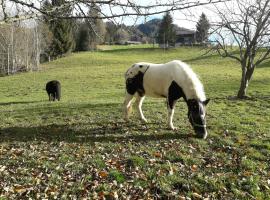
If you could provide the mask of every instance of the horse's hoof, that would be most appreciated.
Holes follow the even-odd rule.
[[[196,137],[202,139],[206,139],[208,134],[207,133],[207,132],[200,134],[196,134]]]
[[[174,131],[178,130],[178,128],[173,126],[171,126],[168,128]]]
[[[142,118],[141,121],[145,123],[147,123],[147,119],[146,118]]]

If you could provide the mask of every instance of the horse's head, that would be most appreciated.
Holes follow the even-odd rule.
[[[210,99],[204,100],[206,101],[201,101],[193,99],[189,99],[187,102],[188,106],[188,118],[195,132],[199,138],[203,138],[204,140],[207,136],[206,123],[206,105],[208,104],[209,100]]]
[[[149,65],[145,64],[138,63],[133,65],[131,65],[133,66],[129,68],[125,74],[125,78],[128,79],[134,78],[135,76],[140,74],[140,73],[144,74],[147,70],[149,67]]]

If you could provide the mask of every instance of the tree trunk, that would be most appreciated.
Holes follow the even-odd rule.
[[[237,95],[238,98],[242,99],[246,97],[248,86],[248,80],[244,77],[242,76],[240,87]]]
[[[251,66],[247,68],[246,67],[242,67],[242,75],[240,87],[237,95],[238,98],[243,99],[247,96],[247,91],[250,80],[254,71],[254,66]]]

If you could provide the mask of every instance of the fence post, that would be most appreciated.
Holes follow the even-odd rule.
[[[39,35],[38,30],[38,26],[36,23],[35,32],[36,45],[36,49],[35,47],[36,53],[35,51],[36,55],[36,70],[39,70],[40,54],[39,43]]]
[[[12,69],[12,73],[15,73],[14,64],[14,27],[12,22],[11,27],[11,48],[10,46],[11,53],[10,57],[11,59]]]
[[[10,68],[9,70],[10,66],[10,44],[8,44],[8,48],[7,51],[8,49],[7,54],[7,68],[8,66],[7,71],[8,76],[10,73]]]

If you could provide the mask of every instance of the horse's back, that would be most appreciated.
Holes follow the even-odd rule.
[[[148,64],[149,68],[145,74],[143,83],[145,90],[146,95],[152,96],[155,97],[167,97],[168,93],[168,89],[172,81],[176,79],[177,74],[181,73],[179,68],[178,70],[177,63],[172,61],[168,63],[164,64],[140,63],[143,64]]]
[[[151,76],[151,79],[163,79],[163,80],[171,82],[173,80],[182,82],[183,80],[184,82],[187,77],[187,71],[190,70],[188,65],[178,60],[176,60],[163,64],[149,64],[149,76]],[[179,79],[183,79],[182,81]]]
[[[174,60],[164,64],[141,63],[139,64],[148,64],[149,68],[145,74],[144,80],[143,83],[145,90],[146,95],[152,96],[155,97],[166,97],[168,94],[168,90],[173,81],[175,81],[179,86],[185,90],[186,90],[186,87],[189,87],[190,80],[192,76],[196,76],[195,74],[189,66],[185,63],[179,60]]]

